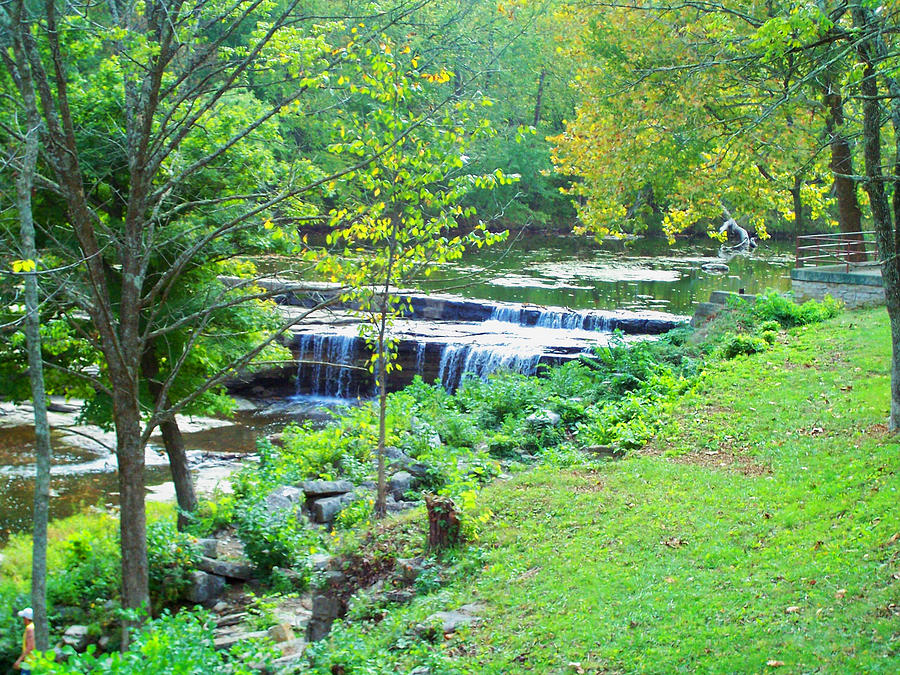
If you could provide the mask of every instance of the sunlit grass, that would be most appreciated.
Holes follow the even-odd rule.
[[[573,672],[575,662],[588,672],[762,672],[782,662],[786,672],[896,672],[900,666],[900,581],[900,543],[889,543],[899,530],[900,445],[882,429],[887,416],[889,335],[883,310],[846,314],[820,327],[792,330],[773,351],[721,364],[707,376],[699,393],[684,400],[647,452],[590,473],[537,469],[485,494],[496,514],[486,567],[470,591],[491,607],[491,618],[472,636],[473,654],[460,663],[476,672]]]

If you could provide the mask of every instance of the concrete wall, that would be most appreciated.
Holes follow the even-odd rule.
[[[841,266],[833,268],[799,268],[791,271],[792,289],[795,300],[802,302],[808,299],[822,300],[827,294],[843,302],[846,307],[855,308],[870,305],[885,305],[884,290],[880,273],[877,268],[869,267],[861,270],[847,272]]]
[[[822,300],[826,295],[830,295],[834,298],[843,302],[847,308],[855,308],[870,305],[885,305],[884,289],[880,287],[865,286],[850,284],[840,284],[824,282],[804,281],[792,280],[792,289],[795,299],[800,302],[810,299]]]

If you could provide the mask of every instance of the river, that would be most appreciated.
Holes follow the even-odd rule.
[[[440,267],[422,290],[448,292],[474,299],[564,307],[580,310],[659,310],[676,314],[691,314],[695,303],[706,300],[713,289],[755,293],[771,288],[782,292],[790,287],[789,270],[793,262],[793,245],[785,242],[765,242],[749,256],[721,257],[718,241],[679,242],[672,246],[656,240],[608,240],[600,245],[589,239],[558,236],[511,236],[511,241],[466,255],[461,261]],[[210,490],[226,475],[238,457],[254,451],[256,434],[279,428],[286,420],[322,416],[322,407],[306,399],[294,399],[276,411],[269,410],[265,415],[241,412],[231,421],[207,421],[188,428],[186,440],[202,491]],[[102,443],[94,443],[60,429],[53,433],[55,464],[52,485],[51,515],[58,518],[88,506],[117,504],[115,461],[108,448],[113,443],[110,432],[91,431]],[[33,482],[33,428],[22,424],[22,409],[13,414],[9,403],[0,405],[0,541],[28,525]],[[152,498],[165,499],[172,495],[167,468],[158,443],[153,442],[147,452],[147,482]],[[60,426],[74,424],[74,414],[57,419]],[[704,271],[711,266],[727,264],[727,271]],[[279,262],[268,261],[266,265],[278,267]]]

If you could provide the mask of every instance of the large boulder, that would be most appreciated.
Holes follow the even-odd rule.
[[[209,558],[217,558],[218,556],[219,540],[214,538],[199,538],[196,544],[200,554]]]
[[[478,615],[484,611],[485,606],[479,603],[471,603],[452,611],[437,612],[429,616],[426,620],[425,624],[419,626],[417,632],[426,633],[430,631],[431,627],[440,622],[441,631],[444,635],[456,632],[460,628],[473,625],[481,621]]]
[[[305,500],[305,494],[303,490],[298,487],[292,486],[282,486],[270,492],[265,498],[264,501],[268,508],[272,510],[282,510],[294,508],[303,504]]]
[[[72,625],[67,628],[62,637],[62,642],[66,645],[71,647],[77,652],[83,652],[87,647],[93,641],[87,626],[81,625]]]
[[[393,447],[385,447],[385,458],[388,464],[403,469],[415,461],[402,451]]]
[[[414,487],[417,481],[413,475],[406,471],[400,471],[391,476],[388,482],[388,491],[394,496],[395,500],[399,501],[403,500],[405,494]]]
[[[331,524],[343,508],[349,504],[360,499],[360,495],[353,492],[347,492],[334,496],[317,499],[311,503],[311,510],[314,522],[322,524]]]
[[[189,602],[199,604],[205,604],[215,599],[224,591],[226,583],[225,578],[199,570],[195,570],[190,573],[190,585],[185,594],[185,599]]]
[[[307,641],[314,642],[322,639],[330,632],[333,622],[343,613],[343,607],[339,598],[329,594],[320,594],[313,597],[312,616],[307,626]]]
[[[287,623],[281,623],[270,627],[267,632],[269,637],[276,643],[282,643],[292,641],[296,639],[291,625]]]
[[[550,410],[545,409],[534,413],[525,418],[525,422],[532,427],[547,427],[545,426],[555,427],[560,423],[561,419],[560,415]]]
[[[218,559],[214,559],[202,556],[197,564],[197,568],[202,571],[214,575],[228,579],[235,579],[245,581],[252,579],[254,575],[255,569],[249,562],[243,561],[231,561]]]

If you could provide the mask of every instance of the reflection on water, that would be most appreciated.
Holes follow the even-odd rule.
[[[233,423],[183,434],[195,479],[211,488],[226,472],[227,465],[234,467],[240,463],[240,457],[255,453],[257,436],[280,431],[287,422],[310,419],[322,421],[328,417],[327,407],[335,408],[338,402],[311,401],[299,396],[295,401],[286,401],[259,412],[237,412]],[[119,491],[115,456],[109,452],[70,445],[73,436],[54,431],[52,435],[53,455],[50,514],[51,518],[65,517],[92,505],[113,506],[118,504]],[[34,470],[34,426],[0,428],[0,544],[12,533],[29,528],[33,512]],[[172,493],[164,484],[172,481],[161,442],[151,442],[146,457],[145,481],[149,492],[156,497]],[[223,462],[222,455],[231,457]]]

